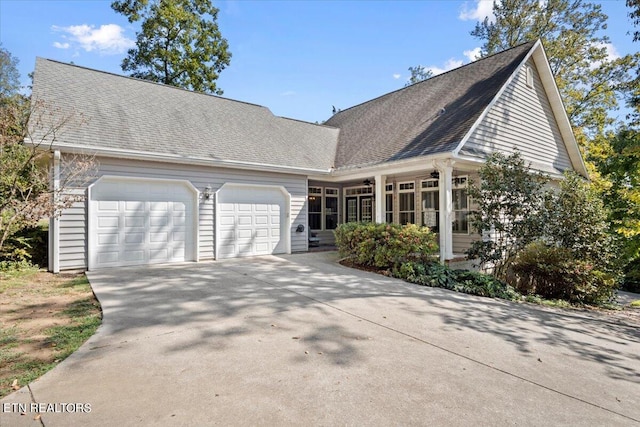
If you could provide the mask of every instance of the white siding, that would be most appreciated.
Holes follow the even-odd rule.
[[[561,173],[572,168],[566,148],[552,110],[533,60],[529,60],[519,71],[479,125],[473,132],[460,151],[461,154],[476,156],[498,151],[510,153],[517,147],[524,159],[532,163],[532,167],[548,172]],[[526,84],[526,66],[530,66],[533,74],[533,89]]]
[[[306,199],[307,188],[305,176],[204,167],[108,158],[99,158],[98,176],[106,175],[189,180],[201,193],[208,184],[214,193],[226,182],[269,185],[283,185],[291,195],[291,252],[299,252],[308,250],[308,242],[305,236],[295,233],[295,229],[300,223],[307,227]],[[70,209],[65,210],[60,218],[60,270],[87,269],[87,203],[77,203]],[[207,201],[201,197],[199,204],[199,252],[200,260],[213,259],[215,247],[214,230],[214,195]]]

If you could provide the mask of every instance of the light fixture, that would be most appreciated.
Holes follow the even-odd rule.
[[[363,182],[364,185],[368,187],[371,186],[372,182],[368,179],[365,179]]]
[[[208,200],[211,198],[212,192],[212,187],[209,185],[207,185],[204,190],[203,195],[206,200]]]
[[[429,175],[434,179],[438,179],[439,177],[439,173],[438,171],[434,171]]]

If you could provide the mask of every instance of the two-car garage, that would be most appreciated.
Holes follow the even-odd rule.
[[[89,270],[109,267],[191,261],[199,260],[199,209],[214,208],[216,258],[223,258],[284,253],[290,253],[289,194],[282,186],[249,185],[228,183],[220,187],[210,204],[188,180],[173,180],[104,176],[89,187],[88,266]]]

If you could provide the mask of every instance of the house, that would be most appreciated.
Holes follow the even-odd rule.
[[[51,145],[54,177],[67,157],[73,153],[93,155],[99,163],[97,178],[86,187],[76,188],[86,198],[50,221],[50,270],[84,269],[308,251],[309,230],[315,232],[322,241],[332,241],[332,231],[341,222],[358,221],[413,223],[432,227],[439,235],[441,260],[448,260],[463,252],[477,236],[470,230],[467,218],[470,207],[466,187],[488,154],[495,151],[510,152],[517,148],[533,167],[559,178],[567,169],[587,173],[540,41],[529,42],[336,113],[323,126],[275,116],[265,107],[37,58],[32,97],[55,107],[56,115],[82,111],[88,122],[65,130]]]

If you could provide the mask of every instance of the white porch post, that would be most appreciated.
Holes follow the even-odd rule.
[[[452,222],[453,211],[452,210],[452,180],[453,162],[449,160],[447,161],[437,162],[436,166],[439,172],[439,207],[440,205],[439,217],[440,262],[444,262],[446,260],[453,259]]]
[[[59,254],[59,236],[60,232],[59,219],[56,214],[49,219],[49,254],[48,269],[54,273],[59,273],[60,269]],[[54,206],[57,202],[58,194],[60,187],[60,163],[61,153],[57,149],[53,154],[52,165],[51,185]]]
[[[386,175],[375,175],[375,223],[384,223],[385,219],[386,201],[385,195]]]

